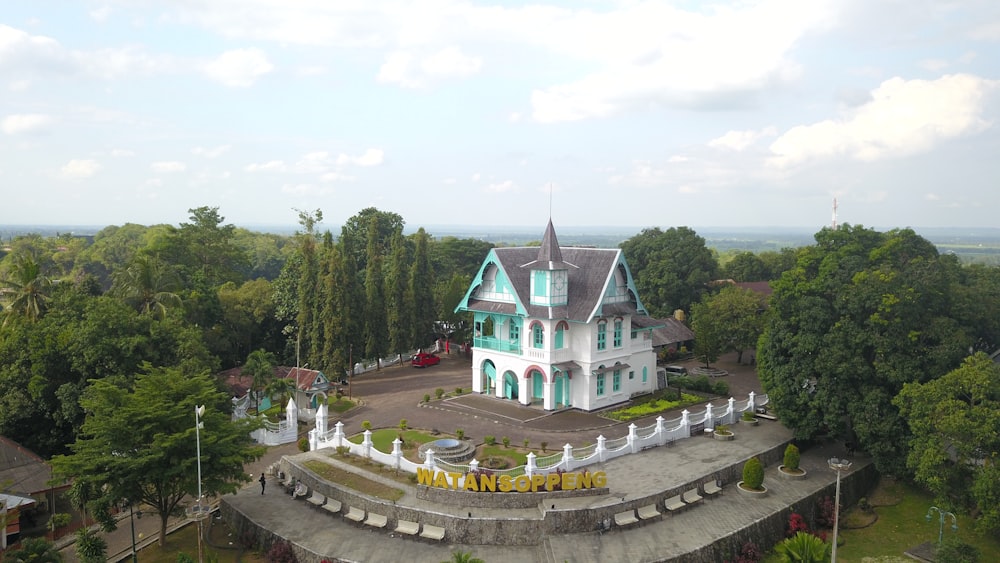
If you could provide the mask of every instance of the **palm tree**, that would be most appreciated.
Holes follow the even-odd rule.
[[[42,538],[27,538],[21,541],[20,549],[7,553],[4,558],[4,561],[20,563],[62,563],[62,558],[61,553],[55,548],[54,544]]]
[[[36,321],[44,314],[49,297],[48,292],[52,282],[42,271],[41,265],[29,254],[22,254],[14,257],[6,277],[0,281],[0,287],[5,288],[7,293],[13,294],[13,298],[6,310],[7,320],[13,315],[18,315],[30,321]]]
[[[139,254],[124,269],[114,272],[111,293],[120,297],[135,307],[142,313],[156,312],[161,317],[165,314],[168,307],[180,305],[180,298],[175,292],[180,286],[179,279],[175,272],[156,257]]]
[[[483,560],[473,556],[472,552],[464,552],[459,550],[452,553],[452,558],[442,563],[485,563]]]
[[[259,410],[260,404],[260,393],[268,386],[272,379],[274,374],[274,355],[262,349],[258,349],[250,353],[246,360],[242,371],[252,377],[251,390],[254,394],[257,410]]]
[[[291,378],[274,378],[269,383],[265,389],[264,392],[270,396],[276,395],[280,395],[280,403],[283,407],[286,403],[285,399],[288,393],[294,392],[296,389],[296,384]]]
[[[810,533],[799,531],[796,535],[783,541],[776,546],[775,550],[778,554],[782,563],[822,563],[830,559],[832,545]]]

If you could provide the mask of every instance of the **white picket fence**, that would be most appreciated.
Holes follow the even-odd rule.
[[[547,474],[559,471],[570,472],[619,457],[636,453],[648,448],[661,446],[690,437],[692,433],[712,431],[718,424],[734,424],[747,409],[752,412],[768,403],[768,395],[750,392],[747,400],[737,402],[731,397],[725,406],[714,406],[709,402],[702,413],[693,413],[683,410],[680,418],[668,420],[658,416],[654,425],[642,427],[630,423],[627,435],[609,440],[600,434],[595,444],[575,449],[571,444],[565,444],[561,453],[538,457],[533,453],[527,454],[527,464],[511,469],[490,471],[495,474],[526,475]],[[426,450],[426,459],[421,465],[403,457],[401,441],[397,437],[393,442],[393,452],[385,453],[373,447],[370,430],[364,430],[362,443],[358,444],[347,440],[342,421],[337,423],[331,431],[327,426],[328,414],[326,405],[321,405],[317,412],[316,427],[309,432],[310,450],[346,447],[351,454],[371,459],[389,467],[416,474],[419,467],[435,472],[455,473],[466,475],[479,469],[479,460],[471,460],[468,465],[446,463],[435,459],[433,450]]]

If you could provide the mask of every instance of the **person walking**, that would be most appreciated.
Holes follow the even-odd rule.
[[[260,476],[259,480],[261,487],[261,495],[264,495],[265,485],[266,487],[266,481],[265,474],[262,472]]]

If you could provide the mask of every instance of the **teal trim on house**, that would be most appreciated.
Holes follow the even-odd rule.
[[[532,399],[542,399],[544,396],[544,388],[543,390],[544,380],[543,375],[538,370],[533,370],[530,375],[532,380]]]
[[[606,321],[599,321],[597,327],[597,350],[606,350],[606,329],[607,325]]]
[[[482,298],[503,302],[513,303],[518,314],[523,316],[527,316],[527,310],[521,302],[506,273],[500,261],[495,254],[495,250],[491,249],[466,293],[455,308],[454,312],[469,312],[469,301],[478,291]],[[491,269],[496,268],[495,274]]]
[[[523,321],[521,317],[494,313],[474,312],[473,324],[474,334],[473,343],[474,347],[506,352],[521,353],[521,346],[520,335]]]
[[[554,345],[554,349],[562,349],[564,346],[564,337],[565,329],[564,325],[561,323],[556,326],[555,330]]]

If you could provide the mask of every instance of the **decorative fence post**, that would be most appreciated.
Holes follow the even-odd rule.
[[[325,437],[328,430],[328,408],[325,403],[321,403],[317,409],[315,425],[317,433]]]
[[[681,415],[682,415],[681,419],[682,437],[686,437],[690,436],[690,413],[687,409],[683,409]]]
[[[401,441],[398,436],[392,441],[393,447],[392,455],[394,459],[394,468],[398,470],[401,466],[402,451],[401,450],[402,441]]]
[[[469,462],[469,471],[470,473],[474,473],[478,471],[479,464],[479,460],[473,459]]]
[[[536,457],[533,452],[529,452],[526,457],[526,463],[525,472],[528,477],[532,477],[537,470],[536,461]]]
[[[727,420],[730,424],[735,423],[738,419],[735,415],[735,399],[731,396],[728,401],[728,405],[726,414]]]
[[[433,482],[433,478],[436,476],[437,470],[435,463],[434,452],[431,448],[425,451],[425,456],[424,465],[429,471],[431,478],[431,482]]]
[[[365,430],[363,434],[363,441],[362,445],[363,451],[363,456],[367,458],[371,457],[372,440],[371,439],[372,432],[369,430]]]
[[[573,447],[568,443],[563,446],[563,455],[562,462],[565,471],[572,471],[573,467]]]
[[[334,447],[337,448],[343,446],[343,442],[345,437],[343,430],[343,422],[339,421],[335,424],[334,443]]]
[[[755,398],[755,392],[751,390],[748,394],[748,410],[752,413],[756,413]]]
[[[704,418],[704,427],[707,429],[714,429],[715,425],[714,423],[713,406],[710,402],[706,406],[706,410]]]
[[[656,424],[655,433],[657,437],[657,444],[661,446],[665,444],[666,440],[664,424],[665,421],[661,415],[656,418]]]
[[[595,452],[600,462],[606,461],[605,456],[606,449],[605,448],[605,443],[606,439],[603,435],[599,435],[597,439],[597,444],[595,448]]]
[[[318,430],[314,428],[308,432],[308,436],[310,451],[314,451],[318,449],[318,440],[317,438]]]
[[[637,432],[636,434],[637,427],[635,423],[631,423],[628,428],[629,430],[627,438],[627,442],[629,446],[631,453],[635,453],[638,451],[637,436]]]

